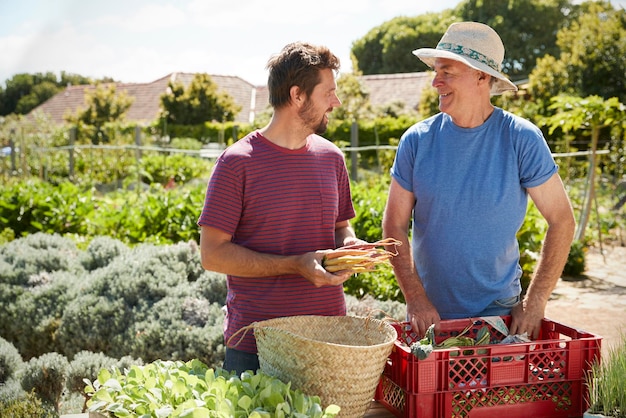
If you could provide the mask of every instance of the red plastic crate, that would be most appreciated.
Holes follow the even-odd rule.
[[[492,418],[494,413],[508,418],[523,417],[581,417],[588,406],[588,393],[584,378],[594,361],[600,361],[601,349],[601,337],[544,318],[539,339],[528,343],[497,344],[436,350],[425,360],[418,360],[410,351],[410,345],[418,340],[408,323],[396,324],[398,338],[389,357],[375,395],[375,399],[398,417],[487,417]],[[471,324],[468,336],[474,337],[483,326],[488,326],[494,342],[504,338],[493,326],[478,318],[441,321],[441,333],[436,336],[437,343],[451,336],[457,335]],[[510,322],[510,315],[502,318],[508,326]]]

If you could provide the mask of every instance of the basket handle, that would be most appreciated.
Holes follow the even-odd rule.
[[[226,347],[236,348],[241,342],[246,335],[249,330],[254,328],[255,323],[252,323],[252,324],[245,326],[241,328],[231,335],[226,343]],[[231,342],[237,335],[242,334],[234,345],[231,346]]]
[[[370,309],[366,318],[366,320],[373,319],[377,319],[373,317],[377,313],[381,313],[385,316],[380,320],[389,324],[401,324],[401,321],[398,320],[394,318],[389,314],[385,311],[377,308],[378,309]]]

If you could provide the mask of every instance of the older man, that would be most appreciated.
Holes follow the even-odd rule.
[[[384,236],[401,240],[406,244],[398,247],[400,254],[392,260],[394,271],[407,303],[407,316],[416,331],[422,336],[431,324],[438,324],[441,319],[512,314],[511,333],[537,336],[546,304],[566,262],[573,236],[575,225],[572,209],[551,153],[540,130],[530,122],[494,106],[490,96],[517,88],[501,71],[505,48],[498,34],[491,27],[475,22],[460,22],[451,25],[435,49],[419,48],[412,52],[436,72],[431,85],[438,91],[440,113],[409,128],[402,137],[391,172],[392,180],[383,221]],[[529,195],[549,225],[538,264],[528,291],[521,301],[519,250],[516,235],[525,217]],[[409,246],[408,229],[412,219],[412,241]]]

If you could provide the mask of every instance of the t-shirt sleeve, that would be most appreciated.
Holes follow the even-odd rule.
[[[414,128],[411,128],[403,134],[400,140],[392,167],[390,171],[391,176],[397,181],[400,186],[406,190],[411,191],[413,188],[413,171],[415,159],[415,149],[417,145],[416,134],[413,132]]]
[[[241,181],[238,176],[224,160],[218,160],[215,165],[207,187],[203,209],[198,221],[198,226],[208,226],[217,228],[231,235],[235,233],[242,211],[242,195]]]
[[[541,131],[533,125],[530,129],[525,130],[524,136],[520,142],[521,147],[518,153],[518,157],[520,174],[520,185],[525,188],[529,188],[538,186],[544,183],[554,175],[558,171],[558,167],[555,162],[548,145]]]
[[[356,213],[354,207],[352,199],[349,175],[344,161],[342,157],[341,163],[338,168],[338,183],[339,203],[337,221],[338,222],[349,220],[355,217]]]

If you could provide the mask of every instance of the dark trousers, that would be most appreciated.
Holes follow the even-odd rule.
[[[239,375],[245,371],[249,371],[256,372],[260,368],[258,356],[256,353],[251,353],[242,351],[227,347],[225,354],[225,358],[223,366],[224,369],[230,371],[235,371]]]

